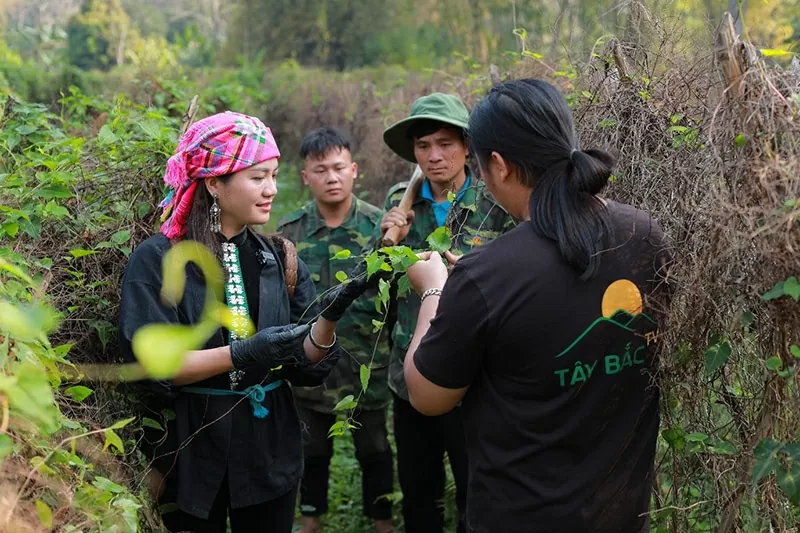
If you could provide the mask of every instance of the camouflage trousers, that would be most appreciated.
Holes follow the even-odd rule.
[[[363,514],[374,520],[389,520],[392,515],[392,503],[388,497],[393,493],[393,458],[388,439],[386,414],[387,408],[357,411],[353,418],[359,428],[352,431],[356,458],[361,466]],[[322,413],[302,408],[297,408],[301,420],[304,445],[304,461],[305,467],[300,489],[300,511],[305,516],[320,516],[328,511],[328,491],[330,462],[333,455],[333,437],[327,438],[328,429],[336,422],[336,415]]]

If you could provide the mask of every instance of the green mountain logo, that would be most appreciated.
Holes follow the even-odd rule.
[[[602,316],[598,318],[593,322],[565,349],[554,358],[559,358],[566,354],[570,351],[596,327],[602,323],[609,323],[626,331],[634,333],[640,332],[630,326],[638,317],[643,317],[655,325],[658,323],[645,313],[631,314],[623,309],[619,309],[609,318]]]

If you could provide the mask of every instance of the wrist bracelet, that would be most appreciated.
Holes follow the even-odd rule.
[[[422,293],[421,298],[421,304],[428,296],[433,295],[441,296],[442,292],[442,289],[438,288],[430,288],[432,289],[428,289]]]
[[[317,322],[314,322],[309,330],[308,337],[313,346],[318,349],[323,350],[328,350],[333,347],[337,339],[335,331],[334,330],[333,336],[333,340],[330,345],[322,345],[317,342],[314,338],[312,332],[313,334],[313,329]]]

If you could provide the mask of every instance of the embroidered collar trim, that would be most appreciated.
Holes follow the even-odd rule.
[[[222,263],[227,275],[227,280],[225,286],[225,293],[227,304],[233,316],[233,324],[229,331],[229,344],[237,340],[242,340],[248,336],[246,324],[249,319],[249,307],[242,277],[242,273],[238,245],[226,241],[222,246],[223,255]],[[234,370],[229,372],[231,390],[235,390],[244,375],[244,370]]]

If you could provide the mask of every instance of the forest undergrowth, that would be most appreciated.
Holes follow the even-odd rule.
[[[490,74],[489,65],[474,65],[456,78],[438,72],[372,80],[310,71],[289,63],[268,72],[253,67],[198,80],[161,73],[127,86],[109,73],[106,87],[68,89],[54,101],[35,103],[6,91],[0,117],[0,490],[0,531],[158,531],[158,519],[145,487],[147,464],[137,447],[143,425],[160,426],[164,419],[131,417],[135,400],[108,363],[119,363],[115,329],[121,274],[133,248],[158,228],[156,205],[163,198],[162,171],[176,143],[182,116],[191,97],[199,93],[202,115],[228,108],[257,114],[273,129],[284,154],[277,210],[287,212],[304,201],[295,154],[305,131],[327,123],[343,127],[355,137],[354,157],[362,170],[356,192],[378,204],[391,184],[409,177],[411,168],[383,147],[380,132],[419,95],[434,90],[458,93],[470,107],[498,77],[539,76],[564,90],[577,119],[583,146],[607,148],[619,159],[607,196],[648,210],[666,230],[674,250],[669,282],[673,297],[661,335],[662,420],[653,490],[652,530],[660,532],[796,531],[800,515],[800,264],[800,64],[777,66],[752,45],[737,38],[727,17],[706,49],[684,48],[675,24],[652,17],[635,39],[605,38],[585,61],[553,62],[524,49],[512,71]],[[358,488],[351,461],[343,457],[334,462],[331,523],[340,531],[361,531]]]

